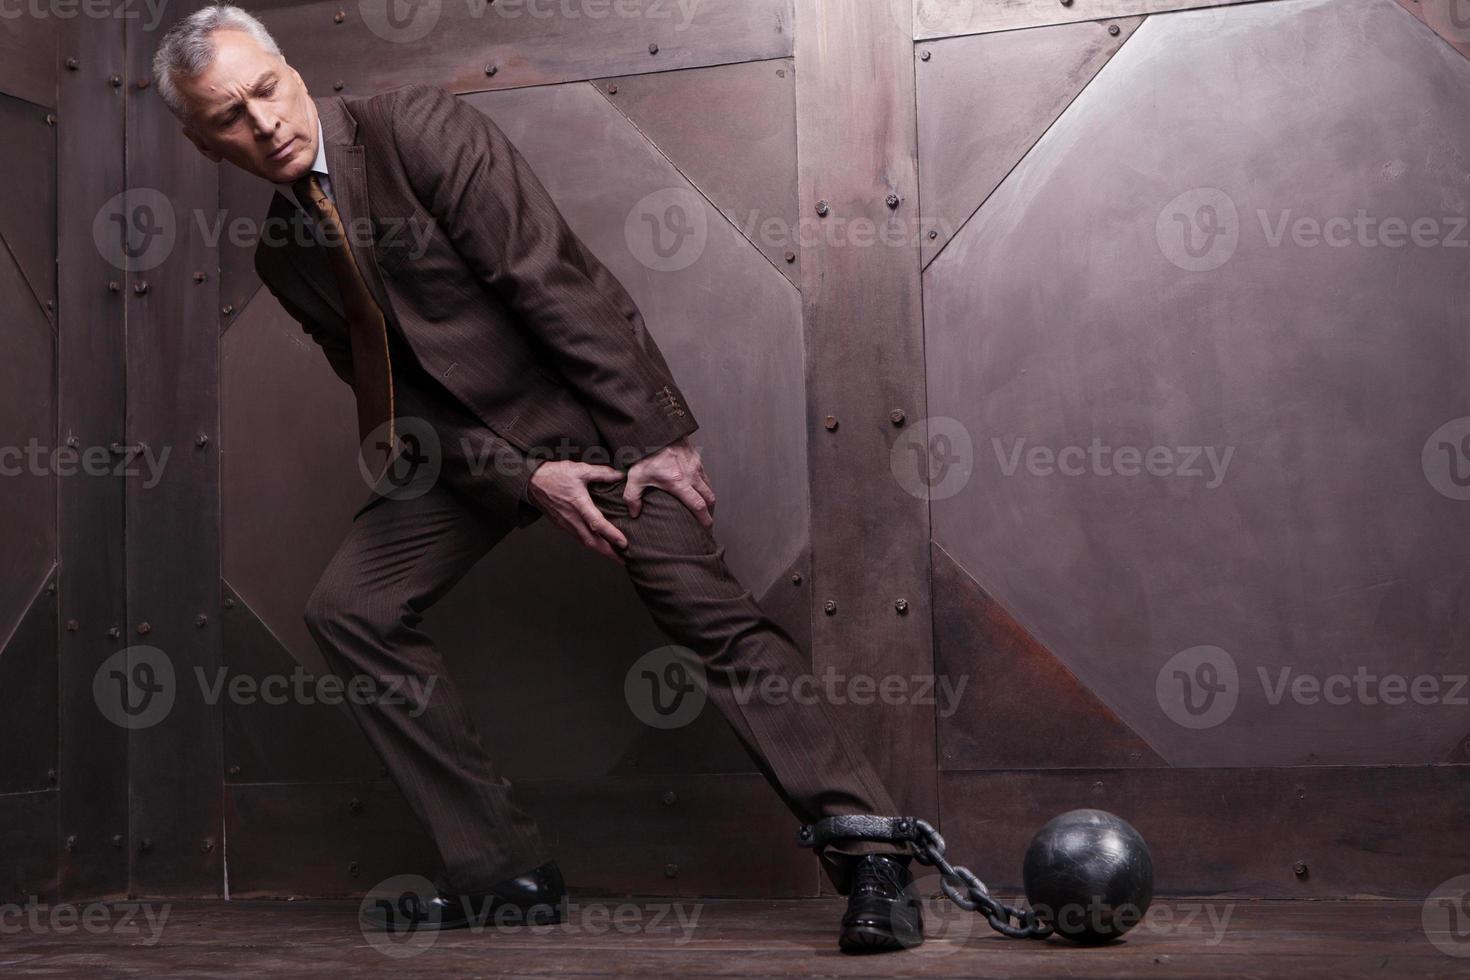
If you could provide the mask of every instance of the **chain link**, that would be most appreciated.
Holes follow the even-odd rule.
[[[962,908],[983,914],[994,931],[1013,938],[1046,939],[1054,930],[1039,919],[1035,911],[1004,904],[992,896],[983,882],[968,868],[951,864],[945,856],[946,844],[939,832],[926,821],[913,817],[892,818],[859,814],[828,817],[798,830],[798,843],[803,846],[817,846],[832,838],[855,838],[893,842],[908,841],[915,845],[915,858],[923,865],[936,867],[940,873],[942,890],[949,899]]]

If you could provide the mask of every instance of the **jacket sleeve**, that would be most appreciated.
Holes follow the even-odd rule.
[[[589,413],[617,459],[641,458],[698,429],[698,424],[630,295],[574,233],[524,158],[490,118],[439,87],[413,84],[399,90],[391,112],[394,141],[406,175],[419,200],[479,281],[508,306],[534,345],[548,358]]]

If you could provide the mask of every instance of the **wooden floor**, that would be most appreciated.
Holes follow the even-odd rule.
[[[332,901],[128,902],[76,906],[91,927],[79,928],[70,914],[43,907],[32,921],[12,904],[0,916],[0,976],[100,977],[146,975],[232,978],[261,975],[444,977],[475,976],[803,977],[858,976],[993,977],[1466,977],[1470,971],[1469,940],[1425,936],[1418,902],[1277,902],[1163,899],[1125,942],[1097,949],[998,938],[974,916],[939,901],[925,904],[930,938],[915,950],[869,956],[842,955],[834,942],[842,900],[764,901],[588,898],[574,901],[567,924],[535,928],[496,928],[419,936],[384,949],[382,934],[365,935],[356,928],[357,903]]]

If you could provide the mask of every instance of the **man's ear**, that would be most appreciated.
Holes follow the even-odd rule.
[[[223,157],[215,151],[192,130],[189,126],[185,125],[182,129],[183,134],[193,143],[200,152],[210,160],[217,163],[222,161]]]

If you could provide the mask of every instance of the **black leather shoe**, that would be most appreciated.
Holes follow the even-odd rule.
[[[920,902],[910,887],[912,878],[906,861],[882,854],[871,854],[854,859],[847,911],[841,922],[839,946],[845,952],[877,952],[915,947],[923,941],[922,915]]]
[[[483,894],[455,894],[442,891],[425,902],[395,907],[380,906],[364,910],[360,917],[365,924],[389,932],[435,931],[464,928],[554,924],[562,922],[568,895],[557,863],[553,859],[532,870],[497,883]]]

